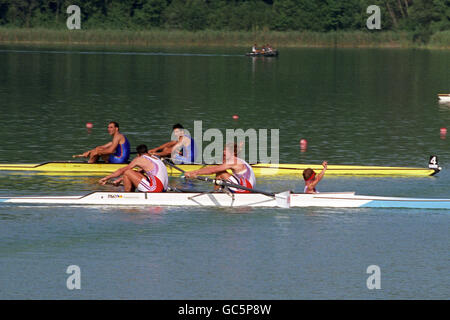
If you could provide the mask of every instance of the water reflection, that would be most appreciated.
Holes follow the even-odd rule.
[[[145,224],[162,223],[164,220],[164,216],[170,209],[166,207],[154,206],[130,206],[122,207],[118,206],[113,208],[106,206],[98,208],[104,213],[108,215],[112,215],[117,218],[121,221],[126,223],[130,222],[136,224]]]
[[[102,127],[114,114],[133,146],[143,143],[153,146],[167,142],[171,125],[180,121],[191,129],[194,120],[203,120],[204,128],[280,128],[280,161],[286,163],[319,163],[326,158],[330,164],[425,166],[430,154],[439,154],[444,170],[435,178],[399,178],[325,177],[320,186],[320,191],[356,191],[360,194],[400,196],[449,197],[450,172],[445,169],[450,157],[447,141],[438,139],[437,130],[450,122],[449,107],[435,104],[435,91],[448,85],[448,69],[441,64],[450,61],[450,52],[423,50],[286,49],[278,59],[250,60],[242,55],[219,56],[222,49],[214,48],[211,55],[72,54],[0,52],[0,114],[2,139],[0,162],[39,162],[69,159],[75,151],[104,143],[109,137]],[[269,299],[324,298],[370,298],[364,285],[364,266],[375,262],[389,266],[392,286],[378,292],[379,298],[445,298],[448,290],[442,281],[448,266],[448,213],[417,210],[298,208],[283,210],[275,208],[226,208],[142,207],[2,206],[0,213],[3,298],[73,298],[73,292],[55,290],[53,277],[73,261],[89,268],[91,292],[87,287],[80,292],[82,298],[194,299],[255,298]],[[115,190],[110,186],[98,186],[96,177],[0,173],[0,195],[61,194],[81,194],[96,190]],[[300,176],[258,180],[258,188],[272,191],[303,190],[303,182]],[[195,182],[187,184],[175,177],[170,182],[185,189],[212,190],[211,186]],[[299,152],[299,140],[303,136],[309,140],[308,152]],[[415,279],[413,293],[405,290],[410,279]],[[88,135],[85,124],[90,121],[96,125]],[[239,114],[239,122],[232,119],[231,114]]]

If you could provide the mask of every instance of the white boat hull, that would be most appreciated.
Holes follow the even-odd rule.
[[[278,198],[256,193],[236,194],[232,197],[225,193],[177,193],[171,192],[159,193],[94,192],[89,194],[81,196],[32,197],[6,197],[0,198],[0,203],[6,204],[11,203],[20,204],[51,205],[80,205],[89,206],[93,205],[106,206],[197,206],[220,207],[281,207],[280,198],[284,200],[284,195],[280,193]],[[289,194],[286,199],[290,207],[337,207],[342,208],[365,207],[394,208],[450,209],[450,199],[432,199],[385,197],[356,195],[352,192],[339,193],[301,194]]]
[[[439,101],[440,102],[445,103],[450,102],[450,94],[440,94],[438,95]]]

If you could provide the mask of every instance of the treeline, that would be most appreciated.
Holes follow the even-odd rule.
[[[371,15],[366,12],[368,5],[378,5],[381,9],[381,30],[396,30],[413,32],[418,40],[426,42],[431,35],[439,31],[450,30],[450,0],[247,0],[78,0],[51,0],[47,1],[31,0],[0,0],[0,25],[15,27],[32,28],[37,27],[55,29],[66,28],[67,6],[75,4],[81,8],[81,29],[110,29],[133,30],[172,29],[195,31],[204,30],[243,31],[306,31],[321,32],[366,30],[366,20]]]

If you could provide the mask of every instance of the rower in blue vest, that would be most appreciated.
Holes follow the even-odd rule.
[[[73,158],[82,157],[89,158],[88,163],[95,163],[101,158],[107,163],[127,163],[129,159],[130,153],[130,144],[126,136],[119,132],[119,124],[113,121],[108,124],[107,130],[109,134],[113,137],[112,141],[104,145],[95,147],[95,148],[87,151],[82,154],[74,155],[73,154]]]
[[[173,134],[175,139],[164,144],[156,148],[149,150],[149,154],[161,157],[170,157],[175,163],[180,164],[189,164],[195,162],[195,156],[197,152],[195,142],[193,138],[186,134],[182,125],[178,123],[173,126]]]

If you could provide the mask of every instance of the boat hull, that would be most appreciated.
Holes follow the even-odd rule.
[[[109,164],[101,163],[91,164],[79,162],[48,162],[40,164],[0,164],[0,171],[15,171],[34,172],[44,174],[67,175],[103,175],[111,173],[127,164]],[[430,176],[439,172],[439,169],[404,167],[359,166],[350,165],[328,165],[327,176],[332,175],[347,175],[370,176]],[[294,176],[301,177],[303,170],[309,167],[319,173],[322,169],[322,165],[312,164],[254,164],[252,167],[256,176]],[[185,165],[176,165],[186,171],[196,170],[205,167],[205,165],[195,164],[189,164]],[[179,176],[180,172],[172,167],[167,166],[169,175]]]
[[[89,194],[81,196],[32,197],[0,197],[0,203],[5,204],[53,205],[110,206],[167,206],[198,207],[281,207],[278,197],[286,197],[281,193],[277,197],[273,197],[258,193],[238,194],[231,196],[225,193],[177,193],[173,192],[157,193],[119,192],[94,192]],[[286,199],[289,207],[322,207],[345,208],[402,208],[425,209],[450,209],[450,199],[433,199],[411,198],[388,197],[356,195],[352,192],[345,192],[341,193],[301,194],[288,194]]]
[[[450,102],[450,94],[438,94],[439,102],[445,103]]]
[[[274,57],[278,56],[278,51],[273,51],[269,52],[264,52],[266,53],[259,52],[255,53],[255,52],[246,53],[246,56],[257,57]]]

